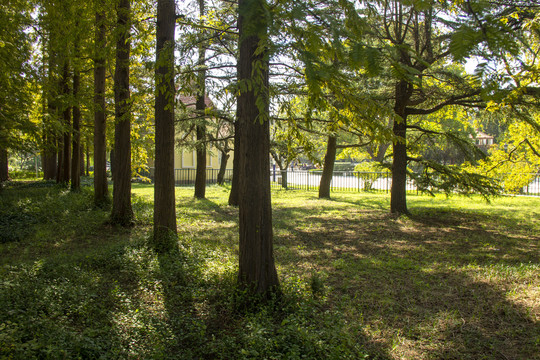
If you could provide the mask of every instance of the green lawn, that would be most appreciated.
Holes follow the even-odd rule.
[[[540,359],[540,198],[501,197],[488,204],[480,198],[409,196],[410,217],[397,218],[388,214],[389,198],[387,194],[343,193],[333,195],[333,200],[317,200],[315,192],[293,191],[273,191],[274,250],[284,296],[263,306],[235,288],[238,246],[237,209],[227,206],[228,190],[221,187],[208,187],[207,200],[194,200],[192,188],[177,188],[178,251],[166,256],[157,256],[146,244],[151,232],[153,187],[146,185],[133,185],[136,226],[129,230],[107,226],[108,211],[93,208],[91,187],[76,194],[48,183],[17,183],[0,191],[0,359],[55,358],[318,359]]]

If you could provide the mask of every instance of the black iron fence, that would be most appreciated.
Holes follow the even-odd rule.
[[[343,171],[334,171],[331,183],[331,191],[335,192],[338,191],[357,191],[390,192],[392,181],[392,177],[390,172],[365,172]],[[298,171],[281,171],[277,169],[270,171],[271,188],[303,189],[308,190],[318,190],[322,174],[322,170]],[[523,176],[530,177],[532,180],[519,191],[518,194],[540,196],[540,176],[536,175],[524,174]],[[418,188],[413,180],[408,180],[406,186],[407,192],[419,192]]]
[[[367,191],[390,192],[391,186],[391,172],[365,172],[343,171],[334,171],[331,182],[331,191]],[[308,190],[318,190],[322,174],[322,170],[314,170],[306,171],[302,170],[294,171],[288,171],[272,170],[270,174],[271,188],[301,189]],[[416,186],[411,182],[407,182],[407,191],[416,191]]]
[[[187,169],[174,169],[174,173],[175,185],[181,186],[184,185],[191,185],[195,184],[196,172],[196,168],[191,168]],[[218,180],[219,169],[206,169],[206,184],[216,184]],[[231,181],[233,172],[232,169],[226,169],[223,175],[223,183],[230,183]],[[153,182],[154,175],[154,168],[150,168],[148,175]]]
[[[353,191],[358,192],[364,191],[381,192],[389,193],[391,188],[392,178],[390,172],[365,172],[343,171],[334,171],[331,183],[331,191],[335,192],[340,191],[349,192]],[[269,171],[271,188],[276,189],[284,188],[291,189],[298,189],[318,191],[322,174],[322,170],[295,170],[281,171],[277,169]],[[195,182],[196,169],[175,169],[175,185],[193,185]],[[540,176],[535,174],[530,182],[518,192],[522,195],[531,195],[540,196]],[[207,184],[216,184],[217,182],[219,171],[218,169],[206,169]],[[418,192],[417,187],[413,180],[408,180],[406,186],[407,192]],[[227,169],[224,174],[224,183],[231,183],[233,173],[232,169]],[[153,177],[153,168],[150,172],[150,177]]]

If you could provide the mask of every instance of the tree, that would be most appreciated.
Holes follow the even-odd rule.
[[[8,180],[9,179],[8,158],[8,153],[6,149],[0,148],[0,183]]]
[[[175,98],[174,75],[174,44],[175,22],[175,0],[158,0],[157,11],[156,46],[156,72],[155,121],[156,136],[155,156],[154,217],[154,240],[158,248],[163,246],[165,251],[167,244],[163,241],[172,233],[176,234],[175,196],[174,181],[174,106]]]
[[[457,67],[448,66],[448,62],[452,55],[451,47],[455,45],[450,40],[460,26],[459,21],[448,21],[450,8],[433,1],[406,1],[395,0],[375,2],[362,10],[363,15],[375,23],[369,34],[373,45],[379,47],[380,59],[386,59],[389,71],[384,71],[379,75],[382,85],[378,90],[378,97],[392,102],[393,159],[392,166],[391,212],[400,214],[408,213],[406,198],[406,185],[410,162],[418,161],[445,176],[450,174],[457,187],[461,179],[467,182],[470,177],[432,163],[413,158],[408,153],[408,136],[411,131],[426,132],[424,128],[413,121],[413,117],[436,113],[447,106],[454,105],[477,107],[482,104],[480,83]],[[470,183],[475,189],[482,191],[486,182],[479,181],[476,187]],[[453,137],[464,146],[466,143],[463,138]],[[455,10],[465,15],[458,5]]]
[[[327,148],[324,160],[323,172],[321,177],[319,189],[319,198],[330,198],[330,186],[332,178],[337,148],[337,137],[334,135],[329,135],[327,143]]]
[[[102,206],[109,203],[109,195],[106,168],[106,104],[105,100],[106,70],[106,56],[103,50],[106,45],[105,3],[104,0],[95,0],[95,31],[94,54],[94,158],[94,203],[98,206]]]
[[[80,170],[82,161],[81,148],[81,132],[80,85],[81,81],[80,66],[80,43],[79,22],[77,19],[75,25],[76,32],[74,44],[73,89],[73,99],[74,103],[73,108],[73,135],[72,144],[71,167],[71,190],[76,191],[80,190],[80,178],[81,172]],[[79,12],[76,16],[79,18],[81,14]]]
[[[25,1],[9,0],[0,4],[0,147],[0,182],[8,179],[8,152],[14,150],[29,150],[33,151],[37,129],[30,119],[28,110],[32,101],[34,74],[30,65],[31,57],[31,39],[28,29],[31,22],[31,6]]]
[[[268,32],[269,16],[266,2],[262,0],[251,1],[240,0],[238,6],[239,51],[238,74],[239,89],[238,102],[238,121],[242,128],[240,135],[239,184],[240,194],[239,217],[240,238],[239,251],[239,273],[238,277],[240,285],[256,293],[267,295],[280,287],[273,256],[273,238],[269,170],[269,98],[268,89],[269,43]]]
[[[130,55],[130,49],[131,5],[130,0],[120,0],[117,9],[117,29],[116,56],[116,66],[114,80],[115,104],[115,132],[113,185],[113,203],[111,217],[111,223],[126,226],[131,226],[133,222],[133,211],[131,205],[131,180],[132,176],[131,161],[131,143],[130,139],[131,127],[131,108],[129,83]]]
[[[195,197],[201,199],[205,199],[206,179],[206,156],[207,152],[206,145],[206,129],[204,113],[206,108],[206,104],[205,100],[206,96],[206,88],[205,84],[206,78],[206,70],[204,70],[206,53],[206,46],[203,39],[204,35],[202,30],[199,42],[198,61],[199,68],[197,80],[196,111],[201,118],[200,122],[196,125],[196,136],[197,140],[196,153],[196,167],[195,190]],[[199,0],[199,15],[202,23],[205,14],[205,0]]]
[[[240,166],[240,159],[241,155],[240,150],[240,145],[241,131],[242,127],[238,120],[239,117],[237,112],[237,119],[234,123],[234,135],[233,152],[234,156],[233,161],[233,173],[231,186],[231,190],[229,195],[228,204],[231,206],[239,206],[240,202]]]

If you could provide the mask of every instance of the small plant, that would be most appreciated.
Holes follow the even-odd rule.
[[[324,281],[320,273],[316,272],[315,272],[311,274],[310,281],[310,289],[314,296],[320,296],[324,295],[325,291],[325,288]]]

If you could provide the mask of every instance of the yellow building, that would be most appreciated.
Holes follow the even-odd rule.
[[[175,182],[178,184],[191,184],[195,182],[196,166],[196,150],[188,150],[176,149],[175,152],[174,162],[175,174]],[[212,183],[216,182],[220,167],[222,154],[221,152],[214,148],[207,149],[206,174],[207,182]],[[230,181],[232,174],[232,165],[233,152],[230,150],[224,180],[226,181]]]
[[[176,145],[174,157],[174,171],[175,183],[179,185],[194,184],[196,175],[196,151],[192,149],[177,147]],[[210,144],[207,150],[206,165],[206,175],[207,183],[216,183],[221,163],[222,153]],[[233,157],[233,150],[229,151],[226,169],[224,176],[224,181],[230,181],[232,177]],[[188,108],[192,108],[195,103],[194,97],[180,95],[179,100]],[[152,179],[154,175],[154,162],[153,159],[149,162],[150,176]],[[214,107],[211,101],[207,96],[205,102],[208,107]],[[181,135],[177,135],[178,140]]]

